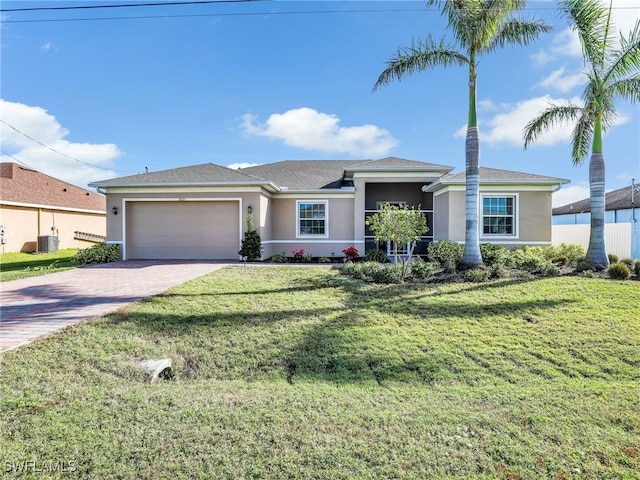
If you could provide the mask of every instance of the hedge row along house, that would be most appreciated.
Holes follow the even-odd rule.
[[[252,213],[262,240],[264,259],[279,252],[291,257],[291,251],[302,249],[318,257],[342,257],[342,250],[354,245],[362,254],[371,249],[389,249],[387,244],[377,244],[365,221],[386,203],[418,208],[425,214],[429,230],[418,243],[415,253],[424,255],[429,242],[436,240],[464,241],[465,174],[453,174],[450,166],[389,157],[377,160],[324,160],[284,161],[235,170],[210,163],[105,180],[90,183],[107,197],[107,243],[120,245],[122,259],[237,259],[248,213]],[[569,181],[564,179],[482,167],[480,175],[480,210],[481,241],[511,246],[551,244],[551,194]]]

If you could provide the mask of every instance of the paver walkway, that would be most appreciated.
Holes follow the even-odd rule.
[[[10,349],[25,344],[42,335],[50,333],[89,318],[103,315],[148,296],[160,293],[174,286],[228,265],[228,263],[199,261],[125,261],[81,268],[35,277],[0,283],[0,350]]]

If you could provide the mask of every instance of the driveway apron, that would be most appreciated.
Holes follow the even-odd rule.
[[[7,350],[30,342],[36,338],[84,320],[106,314],[146,297],[163,292],[170,288],[223,267],[230,263],[198,261],[125,261],[74,269],[52,274],[0,283],[0,350]]]

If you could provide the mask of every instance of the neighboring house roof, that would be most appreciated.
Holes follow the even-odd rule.
[[[0,201],[4,203],[46,206],[77,210],[106,211],[106,198],[102,195],[76,186],[12,162],[0,163]]]
[[[479,167],[480,184],[525,184],[556,185],[569,183],[569,180],[565,179],[534,174],[507,170],[497,169],[485,167]],[[466,181],[466,174],[463,172],[456,174],[449,174],[444,176],[438,181],[430,185],[423,187],[423,192],[434,191],[447,186],[456,185],[464,185]]]
[[[640,208],[640,187],[634,184],[635,191],[633,197],[634,202],[632,204],[632,186],[628,186],[620,189],[605,193],[605,210],[609,211],[614,210],[619,210],[635,208]],[[586,198],[581,200],[552,209],[553,215],[557,215],[572,214],[590,212],[590,198]]]

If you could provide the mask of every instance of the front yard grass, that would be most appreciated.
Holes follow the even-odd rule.
[[[79,249],[64,249],[54,253],[6,253],[0,255],[0,281],[6,281],[31,277],[68,269],[73,267],[73,258]]]
[[[62,477],[143,479],[210,478],[321,479],[640,479],[640,285],[636,282],[567,277],[474,284],[371,285],[347,278],[326,267],[254,267],[225,268],[122,310],[1,355],[0,382],[1,458],[6,475],[22,478]],[[174,360],[175,378],[148,384],[135,362],[168,357]]]

